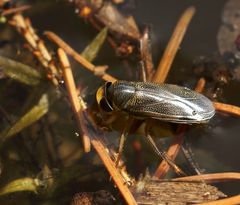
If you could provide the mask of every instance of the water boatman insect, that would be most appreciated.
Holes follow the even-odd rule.
[[[210,100],[201,94],[189,89],[188,88],[170,84],[161,84],[144,82],[115,81],[114,83],[108,82],[102,87],[99,88],[97,94],[97,100],[102,109],[106,111],[122,111],[132,116],[140,118],[152,118],[169,122],[190,124],[195,123],[206,123],[214,116],[215,112],[214,106]]]
[[[126,112],[130,116],[135,118],[146,119],[151,118],[169,122],[190,124],[197,123],[206,123],[215,115],[215,109],[211,101],[203,95],[185,87],[169,84],[161,84],[146,82],[117,81],[116,81],[115,83],[108,82],[98,89],[96,97],[100,108],[107,112],[116,111]],[[158,153],[164,160],[167,157],[162,156],[163,153]],[[151,145],[153,143],[150,138]],[[154,147],[155,151],[158,148]]]

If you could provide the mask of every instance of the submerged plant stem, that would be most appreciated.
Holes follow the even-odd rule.
[[[62,67],[63,72],[64,80],[66,83],[66,85],[73,110],[78,123],[79,129],[81,130],[80,123],[82,119],[81,120],[80,112],[84,109],[86,109],[85,105],[79,101],[79,100],[72,72],[69,62],[65,53],[62,49],[59,48],[58,50],[58,54]],[[89,136],[88,136],[83,133],[82,138],[82,140],[85,153],[90,151],[90,140]]]
[[[219,102],[213,102],[214,106],[216,110],[231,114],[233,115],[240,116],[240,107],[228,104],[226,104]]]
[[[57,78],[59,73],[54,61],[50,53],[46,47],[43,41],[39,37],[33,28],[29,19],[23,17],[21,14],[18,13],[13,16],[12,21],[9,21],[9,25],[10,24],[16,28],[16,29],[25,39],[27,41],[29,50],[33,53],[33,55],[37,57],[37,58],[44,68],[46,68],[47,72],[47,76],[48,76],[51,81],[52,79],[53,84],[57,86],[58,82]]]
[[[190,22],[195,12],[195,8],[193,7],[189,7],[182,15],[179,20],[177,24],[170,40],[165,50],[162,58],[161,59],[156,72],[152,80],[154,82],[163,83],[165,80],[167,76],[174,59],[177,52]]]
[[[54,33],[49,31],[46,31],[45,34],[48,38],[54,42],[68,54],[71,56],[78,62],[87,69],[94,73],[95,73],[95,68],[97,67],[83,57],[73,49],[65,42],[59,37]],[[113,82],[117,80],[117,79],[110,75],[106,73],[102,75],[101,78],[106,81]]]
[[[204,180],[204,181],[209,183],[220,182],[236,180],[240,180],[240,173],[236,172],[226,172],[222,173],[214,173],[198,175],[182,177],[176,178],[172,180],[177,181],[200,181]]]

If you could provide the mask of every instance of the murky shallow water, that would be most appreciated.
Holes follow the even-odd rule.
[[[211,1],[203,0],[197,0],[193,1],[189,0],[179,1],[175,0],[163,1],[149,0],[133,1],[131,8],[122,7],[123,10],[133,14],[140,26],[151,25],[152,29],[152,46],[155,65],[157,64],[168,41],[179,17],[186,7],[194,5],[196,8],[196,13],[190,25],[180,49],[170,72],[167,82],[189,86],[193,88],[198,80],[192,69],[193,60],[201,56],[212,56],[218,53],[217,35],[221,22],[222,9],[226,0]],[[222,172],[227,171],[236,172],[240,170],[240,163],[238,159],[239,154],[239,150],[238,146],[240,142],[238,131],[240,131],[240,118],[217,113],[208,125],[191,127],[187,135],[187,141],[200,168],[206,172]],[[32,10],[26,13],[30,17],[35,28],[40,32],[47,30],[51,30],[59,35],[78,51],[82,51],[85,46],[92,40],[97,33],[92,27],[74,14],[74,9],[68,3],[61,1],[32,1]],[[105,45],[95,63],[100,65],[107,63],[110,67],[109,73],[115,76],[119,79],[136,79],[136,75],[132,72],[127,76],[129,67],[120,60],[116,58],[109,45]],[[76,62],[72,61],[72,64],[83,86],[86,90],[86,98],[92,103],[95,91],[103,82],[80,67]],[[223,87],[223,97],[226,103],[240,106],[239,89],[240,82],[234,81],[229,81],[231,82]],[[229,194],[234,194],[238,193],[240,185],[236,183],[229,183],[220,186],[222,190]],[[159,162],[152,163],[156,158],[153,153],[148,152],[147,157],[142,157],[148,161],[144,163],[144,168],[148,167],[153,171]],[[130,173],[139,174],[134,172],[134,167],[128,162]],[[91,190],[91,184],[88,184],[88,190]],[[180,163],[185,164],[184,158]],[[130,152],[129,157],[133,156]],[[129,159],[130,163],[133,160]]]

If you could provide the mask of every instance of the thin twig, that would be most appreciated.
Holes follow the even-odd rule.
[[[85,139],[91,139],[91,143],[101,159],[106,168],[109,172],[112,178],[122,194],[128,204],[132,205],[136,205],[137,204],[132,194],[125,183],[125,181],[121,175],[116,168],[115,165],[109,156],[107,149],[98,137],[99,136],[93,131],[97,129],[93,127],[91,128],[87,128],[90,127],[85,125],[87,124],[82,121],[87,120],[91,123],[91,119],[87,119],[87,115],[83,113],[83,106],[85,107],[83,100],[77,96],[77,92],[76,88],[70,67],[70,66],[65,53],[64,52],[60,47],[58,50],[58,54],[62,64],[63,70],[64,79],[67,87],[71,103],[78,121],[78,125],[83,132],[84,136],[85,134]],[[79,102],[79,98],[81,103],[82,106],[80,106]],[[91,131],[88,130],[91,129]]]
[[[46,31],[45,34],[47,37],[55,43],[61,48],[68,54],[71,56],[78,62],[83,66],[92,72],[95,73],[96,66],[94,65],[83,57],[73,49],[65,42],[59,37],[54,33],[49,31]],[[100,77],[104,80],[107,81],[112,82],[116,81],[116,78],[115,78],[110,75],[106,73],[105,73]]]
[[[86,109],[86,108],[83,103],[80,104],[77,92],[76,87],[73,76],[71,68],[67,57],[65,53],[62,49],[59,48],[58,50],[58,54],[62,67],[63,75],[69,95],[70,100],[72,105],[73,110],[78,123],[77,123],[80,127],[81,118],[80,120],[81,116],[79,114],[82,109]],[[85,153],[90,151],[90,140],[88,136],[83,133],[82,134],[82,140]],[[78,128],[81,130],[81,127]]]
[[[131,205],[137,205],[137,203],[134,198],[132,194],[128,188],[126,184],[126,181],[123,180],[123,178],[116,168],[114,163],[113,162],[110,158],[106,150],[106,148],[97,137],[98,136],[92,136],[92,138],[91,142],[93,146],[97,152],[100,157],[106,168],[109,172],[112,178],[123,196],[128,204]]]
[[[219,111],[231,114],[238,116],[240,116],[240,107],[228,104],[226,104],[218,102],[213,102],[214,106],[217,111]]]
[[[45,46],[43,42],[38,36],[32,26],[30,20],[25,18],[20,14],[15,14],[10,22],[8,23],[15,27],[20,34],[24,37],[28,44],[31,51],[38,59],[43,66],[47,69],[47,73],[54,84],[54,85],[58,85],[58,79],[57,81],[58,72],[57,68],[54,64],[50,53]]]
[[[176,160],[175,159],[182,145],[184,137],[185,132],[188,126],[186,125],[179,125],[178,128],[177,133],[171,145],[168,149],[167,154],[172,160]],[[158,167],[154,174],[154,176],[159,178],[163,178],[169,170],[171,168],[165,160],[163,160]],[[204,89],[205,81],[203,78],[199,79],[199,80],[195,89],[196,91],[200,92]]]
[[[207,81],[203,78],[200,78],[197,83],[196,88],[195,86],[195,91],[201,93],[204,89],[206,82]]]
[[[145,73],[144,71],[143,79],[146,78],[146,80],[152,79],[153,73],[154,75],[154,71],[153,67],[154,67],[152,59],[152,54],[150,46],[149,28],[147,27],[146,27],[143,32],[143,34],[141,38],[140,39],[140,50],[141,56],[142,68],[145,68]]]
[[[11,14],[22,12],[31,8],[31,6],[29,5],[24,5],[16,8],[12,8],[4,10],[3,11],[1,14],[2,16],[6,16]]]
[[[214,201],[210,202],[202,203],[199,205],[235,205],[240,204],[240,195],[238,195],[224,199]]]
[[[189,7],[182,15],[179,20],[177,24],[170,40],[160,61],[159,65],[155,74],[152,80],[154,82],[163,83],[165,80],[167,76],[173,61],[175,57],[176,53],[179,48],[180,44],[181,43],[187,28],[195,12],[195,8],[193,7]]]
[[[222,173],[215,173],[209,174],[195,175],[193,176],[179,177],[172,180],[176,181],[203,181],[210,183],[218,182],[222,182],[236,180],[240,180],[240,173],[234,172],[226,172]]]

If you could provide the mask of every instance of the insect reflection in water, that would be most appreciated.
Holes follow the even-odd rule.
[[[124,112],[129,115],[130,120],[134,118],[145,119],[155,119],[169,122],[190,124],[197,123],[206,123],[215,115],[215,110],[211,101],[201,94],[187,88],[175,85],[167,84],[161,84],[145,82],[116,81],[115,83],[108,82],[98,89],[96,96],[99,105],[101,109],[108,112],[115,111]],[[145,131],[146,136],[156,153],[163,159],[180,175],[185,175],[183,171],[168,157],[164,151],[159,150],[150,135],[148,126],[146,126]],[[121,135],[116,163],[118,165],[119,160],[123,149],[125,138],[128,134],[130,121],[127,123],[122,135]]]

